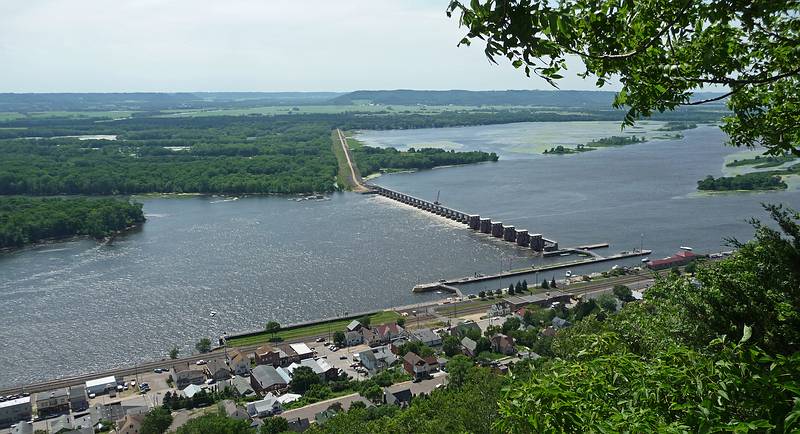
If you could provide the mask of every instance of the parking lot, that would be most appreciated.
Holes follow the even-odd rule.
[[[327,342],[322,343],[317,343],[309,344],[309,347],[317,353],[317,357],[325,359],[332,366],[341,369],[355,380],[362,380],[368,378],[366,375],[356,371],[351,365],[356,363],[353,358],[356,354],[370,348],[365,344],[349,347],[341,348],[336,351],[331,351],[327,346]]]

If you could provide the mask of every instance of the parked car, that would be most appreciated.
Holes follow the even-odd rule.
[[[198,365],[198,366],[207,364],[207,362],[205,360],[201,359],[196,361],[196,365]]]
[[[325,342],[326,339],[324,337],[320,337],[316,339],[316,342],[321,343],[321,342]]]
[[[160,368],[155,368],[154,371],[154,373],[162,373],[162,369]]]

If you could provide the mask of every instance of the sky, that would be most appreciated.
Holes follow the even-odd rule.
[[[37,0],[1,0],[0,5],[0,92],[271,91],[348,91],[364,89],[552,89],[539,78],[528,78],[501,58],[499,67],[487,61],[480,41],[469,47],[457,47],[466,30],[459,28],[457,17],[447,18],[445,11],[449,0]],[[569,76],[561,82],[561,89],[593,89],[594,82]]]

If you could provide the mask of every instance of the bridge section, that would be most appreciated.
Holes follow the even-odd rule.
[[[473,230],[478,231],[517,245],[530,248],[537,252],[555,251],[559,250],[558,242],[545,238],[540,234],[531,234],[526,230],[516,228],[510,225],[505,225],[501,222],[493,221],[489,218],[484,218],[478,215],[465,213],[455,209],[376,185],[372,184],[366,184],[370,194],[378,194],[407,205],[412,206],[466,225]]]

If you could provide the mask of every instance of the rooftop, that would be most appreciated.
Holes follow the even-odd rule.
[[[21,397],[16,399],[0,402],[0,408],[10,407],[25,404],[30,404],[30,397]]]
[[[92,388],[90,387],[105,385],[113,383],[116,384],[117,380],[116,380],[115,376],[110,376],[87,381],[85,383],[85,388]]]

